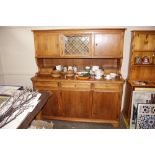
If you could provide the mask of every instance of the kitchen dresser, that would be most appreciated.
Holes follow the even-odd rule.
[[[131,128],[135,125],[136,121],[137,114],[137,110],[134,110],[134,106],[133,103],[135,102],[133,99],[133,95],[135,92],[138,93],[142,93],[143,90],[143,95],[140,95],[140,99],[141,101],[144,95],[146,99],[145,94],[150,92],[150,94],[154,92],[155,95],[155,31],[135,30],[136,31],[132,31],[131,50],[129,68],[129,75],[126,86],[125,97],[123,112],[123,114],[126,124],[126,126]],[[135,109],[137,109],[137,105],[135,103],[136,108]]]
[[[120,113],[122,94],[122,90],[124,81],[121,76],[121,67],[123,55],[123,51],[124,33],[125,29],[62,29],[60,30],[33,30],[34,35],[35,53],[35,57],[36,63],[38,67],[38,71],[32,79],[34,89],[39,90],[47,90],[52,92],[53,96],[49,99],[47,104],[43,109],[40,115],[42,119],[52,119],[73,121],[88,122],[107,123],[111,123],[115,127],[119,127],[120,123]],[[52,67],[57,65],[66,66],[75,66],[83,68],[86,66],[99,66],[104,69],[104,74],[115,73],[118,75],[115,79],[110,80],[106,80],[104,77],[98,80],[97,80],[92,77],[86,80],[80,80],[75,77],[71,78],[67,78],[63,75],[58,78],[51,77]]]

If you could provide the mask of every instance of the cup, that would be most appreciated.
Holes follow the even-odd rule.
[[[61,65],[57,65],[56,68],[56,70],[61,71],[62,70],[62,66]]]
[[[68,66],[68,70],[73,70],[73,67],[72,66]]]
[[[94,71],[99,70],[99,66],[92,66],[92,71],[96,72]]]

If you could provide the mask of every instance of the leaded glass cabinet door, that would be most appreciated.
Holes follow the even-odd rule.
[[[62,35],[61,37],[61,41],[62,49],[61,56],[66,57],[91,57],[92,51],[92,39],[91,34],[78,34],[74,35],[68,34],[70,35]]]

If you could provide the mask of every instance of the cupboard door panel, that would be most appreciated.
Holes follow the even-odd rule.
[[[98,92],[94,91],[93,94],[93,103],[92,114],[93,118],[95,118],[107,120],[117,120],[118,122],[120,110],[119,97],[119,93],[117,92]]]
[[[64,90],[61,92],[62,102],[62,107],[63,115],[66,117],[74,117],[85,118],[89,118],[91,114],[91,100],[92,96],[91,91],[71,91]]]
[[[50,91],[52,92],[52,97],[50,97],[47,103],[43,109],[42,111],[42,115],[45,116],[61,116],[62,115],[61,112],[61,108],[59,100],[59,96],[60,96],[59,92],[55,90]]]
[[[51,33],[48,32],[44,33],[35,33],[34,39],[35,37],[35,42],[36,56],[39,57],[49,57],[60,56],[59,43],[59,34],[55,33]]]
[[[121,57],[122,55],[122,33],[97,33],[99,34],[95,34],[95,45],[94,52],[93,56],[96,57]]]
[[[92,35],[90,34],[77,33],[75,34],[65,34],[61,35],[61,57],[66,57],[70,58],[70,57],[74,58],[75,56],[75,58],[80,57],[91,57],[92,53]]]
[[[39,86],[35,87],[36,90],[40,90],[42,91],[46,90],[47,91],[51,91],[52,95],[48,100],[48,101],[44,107],[42,111],[42,115],[43,117],[46,116],[60,116],[62,115],[61,111],[60,96],[60,92],[58,90],[54,89],[55,90],[51,89],[49,88],[51,87],[44,87],[46,86],[42,87],[40,86],[38,87]]]

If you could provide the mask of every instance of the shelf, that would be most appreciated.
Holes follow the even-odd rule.
[[[154,53],[155,51],[155,50],[142,50],[144,51],[133,50],[132,53],[136,52],[145,53],[151,52]]]
[[[131,66],[138,67],[155,67],[155,64],[137,64],[139,65],[134,64],[134,65]]]

